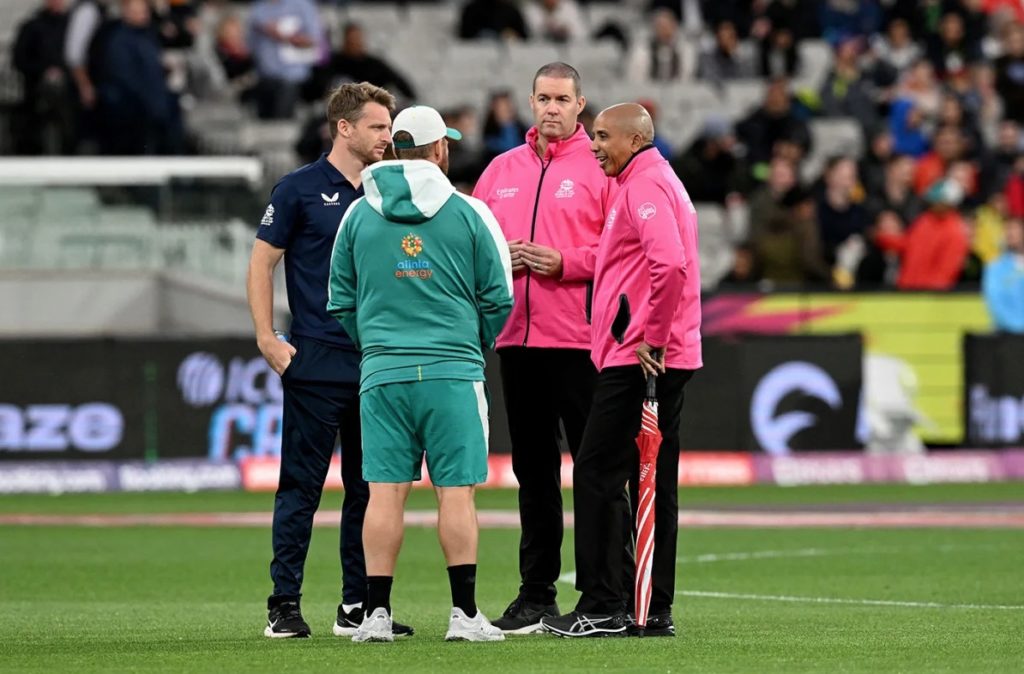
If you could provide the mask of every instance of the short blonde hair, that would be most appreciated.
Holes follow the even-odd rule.
[[[394,96],[385,89],[366,82],[342,84],[332,91],[328,99],[326,111],[330,134],[332,140],[337,136],[337,123],[343,119],[352,123],[356,122],[364,115],[364,106],[368,103],[377,103],[387,108],[390,112],[394,112],[396,104]]]

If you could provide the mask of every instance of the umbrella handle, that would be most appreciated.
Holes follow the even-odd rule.
[[[656,389],[657,377],[656,375],[646,375],[646,393],[645,398],[649,401],[657,401],[657,396]],[[656,349],[651,351],[651,356],[658,360],[661,355],[661,349]]]

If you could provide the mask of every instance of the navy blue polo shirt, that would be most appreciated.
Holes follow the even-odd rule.
[[[290,330],[293,335],[310,338],[353,351],[355,347],[337,320],[327,313],[330,260],[341,219],[351,203],[363,195],[362,188],[357,189],[329,162],[325,153],[318,161],[304,166],[280,179],[272,191],[271,200],[261,220],[256,236],[274,247],[284,249],[285,273],[288,301],[293,320]]]

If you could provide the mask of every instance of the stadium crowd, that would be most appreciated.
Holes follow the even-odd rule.
[[[471,0],[461,3],[454,39],[565,43],[608,39],[622,49],[622,77],[651,84],[761,78],[768,82],[763,102],[743,118],[710,117],[693,140],[656,139],[695,201],[746,213],[723,284],[857,288],[943,289],[981,280],[985,267],[1003,254],[1006,228],[1016,229],[1024,215],[1024,4],[1007,0],[651,0],[643,2],[647,24],[639,31],[610,17],[597,26],[583,21],[582,0]],[[17,29],[12,62],[23,78],[24,97],[11,122],[18,154],[183,154],[197,151],[182,122],[192,104],[213,90],[230,92],[254,118],[293,119],[340,81],[368,81],[395,91],[404,103],[414,102],[424,82],[411,81],[386,54],[372,54],[366,42],[373,25],[331,25],[313,0],[257,0],[234,4],[213,0],[41,0],[40,9]],[[446,121],[467,139],[451,152],[452,180],[468,192],[488,160],[522,142],[531,121],[519,118],[512,92],[495,89],[486,110],[460,105],[443,111]],[[854,118],[864,131],[863,155],[830,157],[821,176],[808,183],[801,168],[812,146],[809,121],[829,117]],[[799,44],[808,39],[825,39],[833,51],[833,62],[819,90],[804,90],[790,84],[801,67]],[[329,140],[317,105],[295,150],[305,162],[318,158]],[[993,267],[1020,275],[1020,264]],[[616,101],[599,100],[589,112]]]

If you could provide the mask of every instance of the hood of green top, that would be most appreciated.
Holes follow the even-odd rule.
[[[380,162],[364,169],[362,176],[366,201],[375,210],[391,222],[420,223],[433,218],[455,192],[455,188],[436,164],[425,160],[398,160]]]

